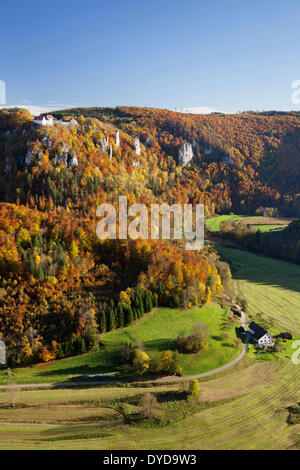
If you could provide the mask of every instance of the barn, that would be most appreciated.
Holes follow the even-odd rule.
[[[262,348],[266,346],[271,346],[275,343],[271,335],[263,328],[254,322],[253,321],[249,324],[249,328],[248,330],[251,335],[251,336],[261,349]]]

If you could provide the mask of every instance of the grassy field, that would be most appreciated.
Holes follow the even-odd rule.
[[[237,295],[241,295],[248,300],[249,308],[249,313],[253,315],[257,313],[263,312],[265,318],[271,320],[274,325],[273,332],[275,334],[281,331],[288,331],[294,336],[300,336],[300,266],[293,264],[254,254],[244,250],[229,248],[222,245],[216,245],[220,252],[230,261],[233,275],[233,287]]]
[[[11,396],[7,393],[0,393],[0,449],[60,449],[186,449],[296,449],[300,434],[300,426],[287,424],[288,406],[300,399],[299,384],[299,366],[295,366],[289,361],[282,360],[278,363],[254,363],[248,367],[225,376],[201,384],[201,410],[164,426],[150,428],[142,425],[129,424],[126,418],[133,399],[137,400],[139,396],[147,391],[159,396],[172,396],[177,387],[133,388],[128,389],[106,388],[79,390],[22,391],[15,399],[16,408],[10,408]],[[180,411],[180,403],[176,404],[172,400],[173,414]]]
[[[271,217],[255,216],[229,215],[223,215],[210,218],[205,221],[208,228],[213,232],[219,232],[221,223],[226,220],[240,220],[244,224],[248,224],[255,230],[259,229],[263,232],[269,231],[273,229],[282,229],[290,223],[292,219],[275,218]]]
[[[148,314],[132,326],[108,333],[102,336],[100,351],[62,360],[37,365],[30,367],[14,369],[15,376],[12,380],[17,383],[65,382],[77,376],[88,374],[113,373],[118,378],[131,377],[125,367],[120,364],[120,353],[126,342],[136,343],[141,340],[145,349],[151,358],[159,355],[165,350],[174,348],[173,342],[182,330],[187,331],[199,321],[204,322],[208,325],[211,336],[208,349],[195,354],[180,354],[180,362],[184,375],[191,375],[217,368],[238,356],[239,350],[235,347],[224,346],[219,337],[225,327],[231,341],[236,338],[234,326],[226,321],[226,311],[216,303],[201,308],[186,311],[166,308],[159,308]],[[5,371],[0,371],[0,384],[9,384],[9,379],[5,376]]]
[[[170,386],[162,385],[151,388],[128,388],[106,387],[86,389],[0,392],[0,449],[172,449],[176,450],[207,449],[300,449],[300,424],[288,424],[288,407],[300,400],[300,366],[292,363],[290,344],[285,354],[275,362],[254,360],[251,353],[236,366],[225,373],[200,382],[201,395],[199,408],[188,414],[183,414],[184,403],[174,401],[174,392],[182,393],[180,384]],[[251,316],[261,311],[273,320],[273,333],[286,330],[291,332],[295,338],[300,336],[300,267],[295,265],[251,254],[245,251],[220,247],[224,255],[232,263],[233,275],[233,287],[236,294],[240,294],[247,298]],[[178,420],[160,427],[148,427],[128,422],[126,417],[141,394],[149,391],[157,395],[161,407],[170,406],[170,416],[179,415]],[[10,407],[11,401],[15,401],[15,408]]]
[[[213,232],[218,232],[220,229],[220,223],[226,220],[239,220],[245,218],[245,216],[239,215],[221,215],[223,216],[218,216],[210,218],[205,220],[205,222],[208,228]]]
[[[282,225],[251,225],[251,228],[255,230],[255,231],[259,230],[262,232],[268,232],[272,230],[284,230],[282,229],[286,226]]]

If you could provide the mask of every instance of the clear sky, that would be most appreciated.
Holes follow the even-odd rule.
[[[243,110],[284,109],[300,109],[300,105],[292,104],[291,82],[300,79],[300,0],[292,0],[66,0],[0,0],[0,79],[7,83],[7,104],[81,106],[107,106],[126,105],[176,108],[201,106],[228,112]]]

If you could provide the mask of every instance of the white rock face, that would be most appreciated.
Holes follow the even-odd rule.
[[[34,152],[31,150],[33,149],[29,149],[25,157],[25,163],[28,167],[31,163],[34,155]]]
[[[69,151],[70,150],[67,144],[65,142],[62,147],[62,153],[67,154]]]
[[[140,167],[140,162],[135,161],[134,163],[133,161],[133,167]]]
[[[193,154],[192,145],[189,143],[186,142],[180,147],[179,152],[179,163],[183,165],[184,166],[188,163],[193,159]]]
[[[60,163],[64,163],[66,167],[67,165],[68,155],[64,154],[60,154],[56,159],[56,162],[60,164]]]
[[[78,166],[78,159],[76,154],[74,153],[76,152],[73,152],[70,160],[70,166],[72,166],[74,168]]]
[[[52,146],[52,142],[48,135],[44,135],[46,136],[43,136],[42,141],[43,144],[47,147],[51,148]]]
[[[10,173],[12,170],[12,166],[10,161],[8,157],[6,157],[5,161],[4,172],[6,173]]]
[[[120,144],[120,133],[119,128],[116,132],[115,137],[115,143],[117,148],[119,148]]]
[[[204,152],[207,156],[208,155],[212,153],[212,147],[210,146],[206,148],[205,148]]]
[[[153,145],[153,140],[152,139],[148,137],[146,140],[146,144],[149,148],[150,147]]]
[[[108,149],[108,137],[104,137],[102,140],[101,138],[99,143],[102,150],[105,151]]]
[[[233,160],[230,154],[225,154],[227,155],[224,155],[222,160],[224,164],[231,165],[233,162]]]
[[[138,137],[135,137],[134,140],[134,147],[136,155],[140,156],[139,155],[141,154],[141,150],[140,141]]]
[[[110,143],[110,149],[109,147],[110,155],[109,156],[110,160],[112,160],[113,152],[112,146]]]

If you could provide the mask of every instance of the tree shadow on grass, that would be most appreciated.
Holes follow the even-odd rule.
[[[188,392],[183,390],[181,391],[176,390],[172,391],[162,392],[155,394],[158,403],[170,402],[186,400],[188,396]]]
[[[231,271],[234,278],[244,280],[259,285],[263,285],[283,288],[289,291],[293,291],[300,294],[300,266],[296,264],[292,263],[249,251],[242,247],[226,247],[222,244],[215,244],[216,249],[220,252],[229,263],[231,267]]]
[[[243,331],[245,330],[241,327],[236,327],[235,330],[237,338],[241,339],[242,343],[245,344],[255,344],[254,340],[252,339],[250,334],[248,333],[250,332],[245,332]],[[246,333],[244,335],[243,332]]]

